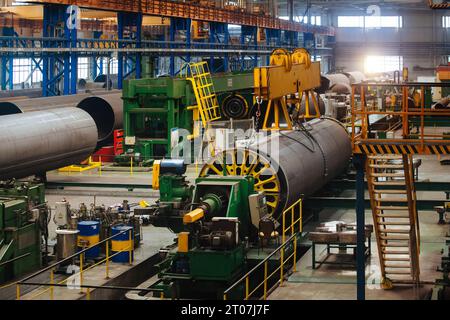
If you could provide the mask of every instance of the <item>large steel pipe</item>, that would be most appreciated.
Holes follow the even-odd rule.
[[[330,119],[316,119],[308,122],[304,130],[288,131],[275,133],[260,140],[258,146],[252,145],[248,148],[239,148],[226,151],[210,161],[203,168],[200,175],[217,174],[223,174],[224,170],[222,163],[226,162],[226,171],[228,175],[251,175],[255,177],[255,190],[264,191],[266,195],[269,211],[277,218],[283,210],[291,205],[301,197],[306,198],[319,190],[345,170],[349,163],[352,153],[350,138],[342,125]]]
[[[122,93],[114,93],[114,94],[91,96],[85,98],[77,104],[77,107],[82,109],[89,113],[93,118],[97,126],[99,135],[98,140],[99,147],[104,145],[112,137],[114,129],[121,129],[123,126],[123,116]]]
[[[77,108],[67,107],[21,114],[16,114],[0,117],[0,128],[2,132],[0,140],[0,180],[25,177],[35,174],[40,174],[85,160],[94,152],[97,142],[97,127],[91,116],[86,112]]]
[[[96,123],[98,130],[98,143],[97,148],[103,147],[112,136],[114,129],[122,128],[123,124],[123,112],[121,96],[122,95],[120,90],[103,91],[101,94],[82,94],[44,98],[9,101],[5,102],[0,101],[0,115],[4,115],[47,110],[66,107],[76,107],[82,109],[90,114]]]

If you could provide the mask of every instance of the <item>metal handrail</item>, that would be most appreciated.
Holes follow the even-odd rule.
[[[130,232],[130,230],[125,230],[120,232],[97,243],[91,246],[81,250],[72,255],[49,266],[48,266],[17,282],[17,284],[22,284],[27,285],[26,281],[37,276],[38,275],[55,267],[62,263],[72,259],[76,257],[97,246],[115,238],[119,235]]]
[[[289,244],[294,240],[296,240],[297,236],[297,233],[295,233],[286,241],[277,248],[264,259],[233,284],[225,290],[223,294],[224,300],[226,300],[228,293],[242,282],[244,281],[248,282],[247,278],[248,279],[252,273],[253,273],[262,266],[265,265],[265,275],[263,283],[266,285],[267,283],[267,279],[275,273],[274,271],[268,278],[267,273],[267,266],[266,264],[269,260],[272,257],[277,253],[282,250]],[[247,299],[249,295],[247,291],[247,295]],[[262,285],[260,284],[258,288]]]
[[[53,283],[54,278],[53,280],[54,274],[52,269],[50,277],[50,283],[33,283],[27,282],[26,285],[44,286],[48,286],[50,287],[32,296],[30,299],[31,300],[45,293],[50,290],[51,294],[51,300],[53,300],[53,286],[68,286],[62,284],[65,283],[72,277],[79,275],[82,277],[83,273],[94,268],[95,267],[105,262],[108,263],[111,258],[123,252],[130,252],[133,247],[128,247],[123,250],[118,251],[112,255],[109,255],[104,259],[92,265],[85,269],[80,269],[80,271],[61,281],[57,283]],[[106,268],[107,278],[109,277],[109,270],[107,264]],[[77,285],[77,287],[82,288],[82,285]],[[16,297],[19,299],[19,296]],[[128,230],[125,231],[128,232]]]
[[[294,233],[295,227],[298,222],[299,226],[299,232],[302,232],[302,223],[301,223],[303,219],[302,212],[303,199],[299,198],[296,202],[289,207],[283,211],[282,218],[282,241],[285,242],[286,234],[286,232],[290,230],[292,236]],[[287,213],[291,213],[291,223],[290,225],[286,227],[286,217]],[[299,217],[296,219],[294,219],[295,209],[298,204],[299,212]]]
[[[358,143],[367,144],[394,144],[398,143],[415,145],[420,147],[420,152],[426,153],[425,148],[435,144],[442,145],[449,145],[449,141],[444,139],[444,134],[438,135],[425,132],[425,117],[441,116],[450,117],[450,112],[447,110],[431,109],[431,106],[425,106],[425,89],[436,87],[449,87],[448,83],[399,83],[386,84],[363,82],[364,83],[352,85],[351,103],[352,117],[351,131],[353,148],[355,149]],[[369,110],[366,97],[368,88],[380,88],[378,87],[389,88],[400,88],[402,109],[398,111],[388,110],[383,111],[377,110]],[[383,139],[369,137],[370,128],[369,117],[371,115],[400,116],[403,128],[402,137],[394,139],[387,138]],[[420,88],[420,105],[412,107],[408,107],[408,88]],[[410,133],[410,120],[419,118],[418,133]],[[357,87],[360,89],[360,99],[357,103],[355,96]],[[360,132],[356,133],[356,125],[357,120],[361,121]]]

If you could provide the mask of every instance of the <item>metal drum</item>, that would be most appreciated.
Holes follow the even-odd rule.
[[[77,238],[79,230],[58,229],[55,231],[57,236],[56,253],[57,260],[59,261],[71,256],[77,252]]]
[[[78,246],[80,250],[85,248],[90,247],[96,244],[100,241],[100,222],[96,221],[79,221],[78,224],[79,235],[78,236]],[[90,249],[85,252],[85,257],[88,259],[94,259],[98,257],[100,253],[100,246],[98,245]]]
[[[115,226],[111,228],[113,238],[112,239],[112,261],[119,263],[127,263],[134,260],[134,242],[133,227],[124,225],[118,225],[120,226]],[[125,231],[130,231],[120,234],[119,233]],[[131,261],[130,258],[130,250],[131,252]]]

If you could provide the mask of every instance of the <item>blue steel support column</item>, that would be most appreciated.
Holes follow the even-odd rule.
[[[175,18],[171,18],[170,21],[169,36],[169,40],[170,42],[174,42],[175,41],[176,25],[176,20]],[[169,70],[170,76],[174,76],[175,74],[175,55],[172,53],[171,52],[170,59]],[[173,45],[170,46],[173,47]]]
[[[192,21],[189,17],[189,19],[186,19],[186,47],[189,48],[191,47],[191,27]],[[187,53],[186,58],[186,62],[188,63],[191,61],[191,57],[190,53]]]
[[[69,30],[67,23],[68,23],[69,14],[67,13],[68,6],[62,5],[44,4],[43,31],[43,38],[57,38],[62,40],[43,40],[43,48],[56,47],[61,46],[65,48],[69,48],[73,40],[76,44],[76,28]],[[60,56],[53,53],[43,53],[43,75],[42,88],[44,97],[59,94],[59,83],[63,78],[63,93],[68,95],[71,91],[70,87],[71,81],[71,73],[70,71],[71,63],[70,59],[71,57],[70,53],[64,53],[61,60]],[[75,54],[72,66],[73,72],[77,72],[77,55]],[[73,80],[75,82],[74,89],[76,93],[76,75]],[[63,25],[63,30],[59,27]],[[75,32],[73,36],[70,33]]]
[[[228,28],[228,24],[224,24],[224,35],[225,33],[224,41],[225,47],[226,45],[227,49],[230,41],[230,36]],[[225,53],[224,58],[224,72],[228,72],[229,70],[229,54],[227,53]]]
[[[365,162],[366,160],[365,155],[354,155],[354,164],[357,171],[356,176],[356,212],[357,234],[357,251],[356,255],[357,265],[357,300],[365,300],[365,203],[364,199],[365,193],[365,183],[364,178]]]
[[[101,68],[99,67],[98,60],[99,57],[95,55],[92,57],[91,58],[91,73],[93,80],[100,74],[102,73],[103,68]],[[96,39],[100,39],[103,32],[101,31],[94,31],[93,34],[93,38]],[[102,63],[102,56],[100,59],[101,62],[99,63]],[[99,73],[99,68],[100,68],[100,72]]]
[[[216,31],[216,26],[215,28],[216,23],[214,22],[209,22],[209,35],[208,40],[209,44],[213,44],[215,43]],[[214,56],[215,55],[211,54],[209,64],[210,69],[213,70],[214,64]]]
[[[7,55],[2,56],[2,64],[1,85],[1,89],[4,90],[13,90],[13,72],[14,58],[12,53],[10,53]],[[3,30],[2,35],[5,36],[11,37],[15,36],[14,28],[12,27],[3,27],[2,30]],[[11,40],[11,42],[7,42],[11,44],[11,47],[13,44]]]
[[[64,67],[63,71],[64,75],[63,80],[63,95],[69,95],[70,93],[70,88],[71,80],[70,82],[71,70],[71,55],[66,53],[65,53],[63,57],[63,61]],[[66,48],[70,47],[71,41],[71,33],[67,25],[67,23],[64,23],[64,45]],[[64,20],[68,20],[68,16],[65,11],[64,18]]]
[[[123,62],[124,55],[121,51],[118,54],[118,89],[122,89],[122,84],[124,76],[124,60]],[[124,13],[122,12],[118,12],[117,14],[118,28],[118,39],[119,43],[118,47],[121,48],[123,47],[121,40],[123,40],[124,28]]]
[[[210,30],[209,31],[209,36],[208,43],[211,44],[222,43],[227,47],[229,43],[230,38],[228,28],[228,24],[224,23],[214,22],[210,22],[209,25]],[[223,64],[222,69],[218,68],[214,68],[215,64],[214,54],[210,55],[209,63],[211,72],[220,71],[227,72],[229,68],[229,54],[224,52]],[[221,37],[223,37],[223,41],[221,41]]]
[[[136,22],[135,20],[136,28],[136,35],[137,47],[140,48],[142,47],[142,27],[143,17],[142,13],[137,13],[136,16]],[[142,76],[142,53],[137,52],[135,58],[135,78],[139,80]]]
[[[240,43],[240,44],[242,48],[245,44],[245,26],[241,26]],[[241,54],[241,60],[240,69],[241,71],[245,69],[244,68],[245,54]]]

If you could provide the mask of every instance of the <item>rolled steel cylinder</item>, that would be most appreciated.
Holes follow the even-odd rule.
[[[337,84],[346,84],[350,86],[350,79],[344,74],[328,74],[323,76],[329,80],[329,88],[330,88]]]
[[[36,174],[41,174],[62,167],[83,161],[93,153],[96,147],[98,134],[95,122],[88,113],[78,108],[65,107],[56,109],[39,111],[22,114],[13,114],[0,117],[0,127],[2,131],[0,159],[0,180],[15,178],[21,178]]]
[[[340,174],[347,168],[352,154],[351,141],[344,127],[336,121],[329,119],[314,119],[307,124],[304,130],[288,131],[282,131],[260,139],[258,147],[251,145],[248,149],[242,148],[228,150],[209,161],[202,169],[200,175],[206,175],[223,174],[224,168],[222,164],[225,160],[227,175],[252,175],[255,179],[255,190],[265,191],[269,212],[276,217],[301,197],[305,198],[315,193]]]
[[[0,115],[4,115],[40,111],[68,107],[77,107],[89,113],[96,123],[98,130],[98,143],[97,148],[104,146],[111,138],[115,129],[123,128],[123,112],[121,96],[121,91],[117,90],[110,90],[94,95],[90,93],[73,95],[42,98],[10,101],[4,102],[0,102]]]
[[[367,80],[365,74],[359,71],[352,71],[354,72],[349,72],[343,73],[349,78],[350,84],[359,84]]]

